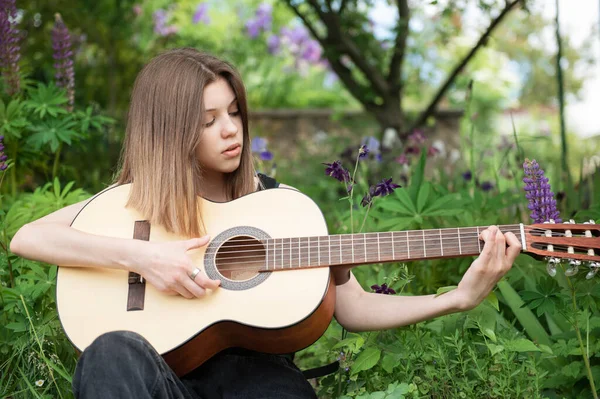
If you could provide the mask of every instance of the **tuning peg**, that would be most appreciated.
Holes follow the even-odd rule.
[[[570,260],[569,263],[569,267],[565,271],[565,275],[569,277],[573,276],[577,274],[579,270],[579,266],[581,265],[581,261],[579,260]]]
[[[548,259],[547,257],[548,263],[546,269],[548,273],[553,278],[556,274],[556,265],[560,263],[560,259],[555,257],[549,257]]]
[[[586,279],[590,279],[594,277],[598,272],[600,269],[600,263],[598,262],[590,262],[589,265],[589,269],[590,269],[586,275]]]

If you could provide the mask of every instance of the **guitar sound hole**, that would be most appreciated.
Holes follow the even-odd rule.
[[[230,280],[239,281],[249,280],[259,274],[258,270],[264,269],[265,265],[266,251],[264,246],[258,239],[248,236],[238,236],[225,241],[218,250],[216,256],[216,268],[222,276]]]

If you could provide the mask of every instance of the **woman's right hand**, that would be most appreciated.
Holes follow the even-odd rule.
[[[206,289],[217,289],[220,284],[220,280],[212,280],[201,270],[192,280],[191,275],[197,267],[187,252],[205,246],[209,241],[209,236],[185,240],[167,242],[136,241],[144,246],[143,255],[132,261],[131,269],[140,275],[161,292],[170,295],[181,295],[189,299],[205,296]]]

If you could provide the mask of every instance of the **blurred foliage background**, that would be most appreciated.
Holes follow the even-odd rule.
[[[1,171],[2,252],[0,256],[0,397],[68,397],[76,356],[60,328],[54,301],[56,267],[18,258],[8,250],[10,239],[22,225],[89,196],[110,184],[119,158],[132,83],[145,62],[166,49],[192,46],[226,59],[237,67],[246,83],[252,120],[256,151],[258,169],[309,194],[323,210],[332,234],[353,231],[384,231],[530,222],[521,181],[524,158],[536,158],[551,182],[563,219],[597,220],[600,216],[598,167],[600,160],[598,137],[583,138],[563,123],[563,102],[576,101],[596,65],[592,51],[599,35],[590,26],[588,39],[576,45],[543,10],[550,2],[541,0],[381,1],[368,0],[242,1],[154,0],[0,0],[2,66],[0,124],[6,168]],[[322,340],[297,355],[297,363],[304,368],[337,359],[342,363],[337,373],[313,382],[320,397],[398,398],[403,397],[469,398],[474,397],[530,398],[597,397],[595,383],[600,376],[598,333],[600,292],[586,274],[595,268],[548,277],[545,263],[522,255],[493,297],[473,311],[390,331],[356,334],[344,332],[334,321]],[[385,283],[403,295],[428,294],[457,284],[472,259],[448,259],[357,268],[354,272],[365,289]],[[327,111],[332,123],[325,129],[308,116],[303,133],[278,129],[278,115],[314,115],[315,110]],[[338,160],[357,174],[355,190],[349,201],[346,187],[325,175],[323,164]],[[389,177],[404,187],[364,208],[358,204],[371,185]],[[375,8],[384,6],[396,16],[391,26],[373,18]],[[454,128],[440,128],[439,115],[446,110],[456,116]],[[368,158],[357,163],[358,149],[366,143],[371,151]]]

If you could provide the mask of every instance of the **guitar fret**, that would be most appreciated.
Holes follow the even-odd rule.
[[[292,238],[289,238],[289,264],[290,270],[292,267],[292,251],[293,253],[292,246]]]
[[[477,225],[477,237],[476,237],[478,245],[479,252],[481,253],[481,242],[479,238],[480,232],[479,233],[479,228]]]
[[[310,237],[307,238],[308,246],[308,261],[307,265],[309,266],[311,265],[310,248]]]
[[[406,246],[408,255],[408,259],[410,259],[411,255],[410,257],[410,247],[408,239],[408,231],[404,232],[406,233]]]
[[[392,244],[392,257],[394,261],[396,259],[395,254],[395,247],[394,232],[392,232],[391,236],[392,240],[391,238]]]
[[[425,236],[425,232],[426,231],[422,230],[423,249],[424,253],[424,257],[427,257],[426,249]]]
[[[328,264],[331,265],[331,236],[328,236],[328,250],[329,260]]]
[[[366,235],[367,234],[363,233],[363,237],[364,253],[364,261],[367,261],[367,253],[368,255],[367,248],[367,242]]]
[[[351,239],[351,243],[352,255],[352,263],[356,262],[355,261],[354,252],[354,238],[353,234],[350,235]]]
[[[459,250],[459,254],[462,255],[462,251],[461,238],[460,229],[458,228],[455,230],[457,231],[458,241]]]
[[[381,260],[381,256],[380,241],[380,236],[378,231],[377,233],[377,238],[378,254],[378,262],[382,261]]]
[[[442,233],[441,229],[438,229],[439,233],[440,240],[441,256],[445,255],[444,254],[443,249],[443,242]]]
[[[321,263],[321,258],[320,251],[321,253],[320,242],[320,238],[318,235],[317,239],[317,243],[318,259],[318,265],[322,264]]]

